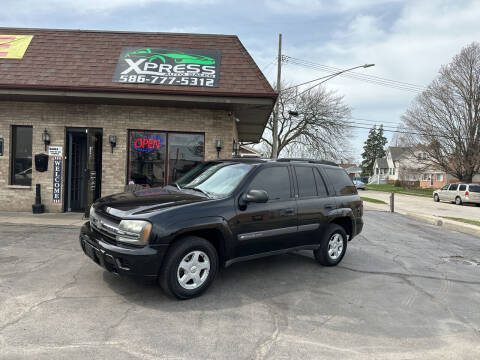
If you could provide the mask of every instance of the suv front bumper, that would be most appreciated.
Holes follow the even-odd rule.
[[[126,275],[136,277],[146,277],[153,278],[158,276],[162,261],[167,249],[168,245],[158,245],[154,247],[147,246],[142,248],[124,247],[112,244],[106,241],[103,236],[92,230],[89,221],[82,226],[80,233],[80,244],[84,253],[96,263],[110,272],[120,275]]]

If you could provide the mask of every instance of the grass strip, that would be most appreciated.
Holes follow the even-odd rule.
[[[367,197],[361,197],[362,200],[366,202],[369,202],[379,204],[387,204],[387,203],[381,200],[376,199]]]
[[[480,221],[473,220],[469,219],[453,217],[449,217],[443,216],[441,217],[443,218],[456,221],[470,224],[478,226],[480,226]]]
[[[369,184],[365,186],[367,190],[381,191],[385,192],[402,194],[418,196],[428,197],[432,198],[434,189],[429,188],[411,187],[410,188],[406,187],[397,187],[393,185],[389,184]]]

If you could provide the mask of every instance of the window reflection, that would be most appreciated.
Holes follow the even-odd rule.
[[[11,179],[11,185],[17,185],[30,186],[32,182],[32,126],[14,126],[12,129],[12,147],[13,151],[12,156]]]
[[[204,134],[198,134],[173,133],[144,131],[130,131],[129,138],[129,169],[128,182],[152,187],[163,186],[167,183],[173,183],[204,160]],[[168,162],[168,179],[167,176],[167,160]],[[167,157],[167,148],[168,150],[168,160]]]
[[[204,135],[194,134],[169,134],[168,139],[169,161],[169,184],[173,183],[179,179],[196,166],[199,162],[203,161],[204,153]]]

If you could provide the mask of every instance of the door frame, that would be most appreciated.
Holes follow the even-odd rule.
[[[88,162],[90,147],[89,131],[95,131],[101,134],[100,139],[100,147],[96,155],[100,157],[100,164],[96,174],[96,186],[101,195],[102,176],[103,146],[103,128],[91,127],[65,127],[64,156],[65,170],[64,193],[64,199],[63,204],[65,212],[71,212],[71,195],[70,191],[71,187],[71,178],[70,145],[69,133],[82,133],[86,134],[86,165],[88,169]],[[90,181],[89,176],[85,182],[84,201],[85,205],[85,209],[87,209],[89,204],[87,203]]]

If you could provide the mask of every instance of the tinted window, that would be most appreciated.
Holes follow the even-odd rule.
[[[458,186],[458,184],[451,184],[449,190],[457,190]]]
[[[306,167],[296,166],[295,171],[297,179],[298,184],[299,196],[302,197],[316,196],[317,194],[316,184],[315,182],[313,170],[311,167]]]
[[[343,169],[338,168],[340,169],[325,168],[327,175],[335,190],[337,195],[346,195],[357,194],[356,189],[352,181],[348,175]]]
[[[269,200],[282,200],[290,198],[290,182],[289,175],[287,167],[270,167],[261,170],[255,177],[249,186],[249,189],[264,190],[268,193]]]
[[[317,168],[314,171],[317,188],[318,195],[322,197],[327,197],[328,195],[326,187],[326,185],[323,178]]]
[[[30,186],[32,179],[32,126],[14,126],[12,129],[12,140],[11,185],[19,185]]]
[[[469,191],[472,192],[480,193],[480,185],[470,185],[469,187]]]
[[[467,185],[463,184],[459,186],[459,191],[465,191],[466,190],[466,186]]]

